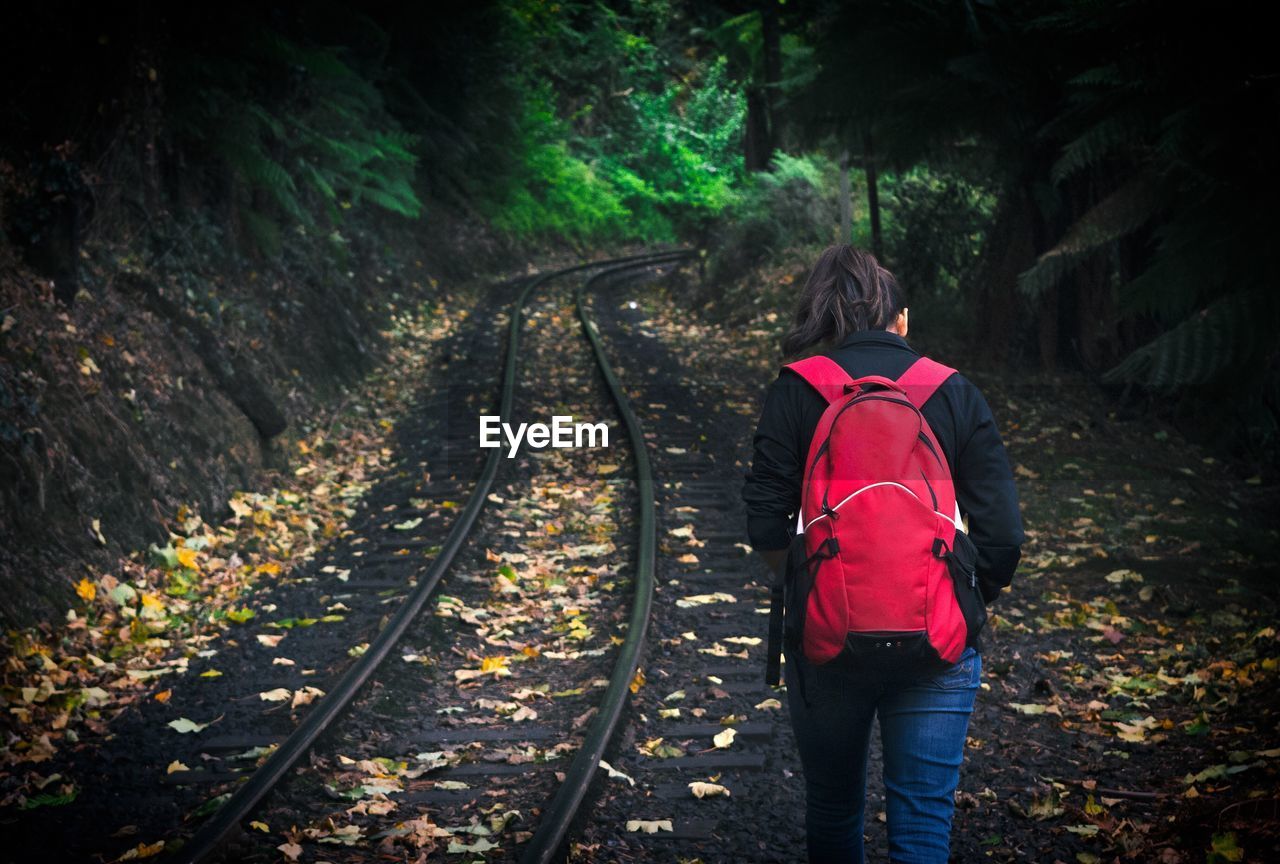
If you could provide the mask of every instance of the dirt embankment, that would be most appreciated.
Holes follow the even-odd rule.
[[[62,616],[76,581],[113,566],[120,556],[168,541],[167,527],[188,506],[215,523],[235,489],[252,488],[264,468],[286,469],[299,440],[329,424],[344,405],[346,390],[383,361],[387,332],[396,317],[434,299],[446,287],[514,261],[512,252],[469,223],[448,220],[439,208],[430,220],[415,224],[392,218],[355,222],[328,236],[293,236],[277,262],[255,261],[228,251],[229,243],[196,214],[158,227],[119,222],[86,238],[78,251],[78,288],[70,307],[57,297],[62,286],[28,266],[18,251],[0,242],[0,622],[9,625]]]

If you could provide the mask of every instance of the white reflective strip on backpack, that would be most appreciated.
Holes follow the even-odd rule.
[[[846,503],[866,490],[882,486],[891,486],[899,488],[910,494],[919,501],[922,500],[912,490],[902,484],[891,481],[882,481],[862,487],[844,498],[831,509],[832,512],[837,511]],[[798,518],[797,529],[797,534],[803,534],[807,528],[829,514],[823,513],[804,526]],[[948,520],[953,518],[935,510],[936,514]],[[959,509],[957,503],[955,520],[959,526]]]

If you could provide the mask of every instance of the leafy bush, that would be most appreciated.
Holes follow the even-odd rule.
[[[187,57],[175,72],[174,128],[182,140],[223,160],[247,187],[235,202],[242,221],[262,252],[278,253],[284,223],[317,228],[314,213],[323,213],[331,227],[341,223],[343,211],[368,203],[408,218],[418,218],[423,208],[413,188],[416,137],[401,130],[385,110],[377,86],[342,60],[336,49],[301,45],[265,28],[245,34],[238,51]]]
[[[544,86],[529,94],[516,137],[519,156],[509,177],[505,177],[501,186],[494,189],[484,206],[495,227],[516,235],[530,238],[550,236],[569,238],[581,242],[592,242],[626,234],[628,212],[620,202],[616,186],[588,163],[571,152],[567,142],[567,125],[554,114],[549,86]]]
[[[959,313],[968,311],[962,288],[977,266],[986,229],[994,209],[994,197],[990,191],[969,182],[959,175],[919,165],[904,173],[886,173],[880,188],[886,265],[894,272],[912,300],[919,299]]]
[[[794,157],[778,151],[769,171],[755,174],[739,189],[711,235],[710,280],[716,283],[731,282],[751,269],[787,249],[828,244],[834,239],[839,211],[838,192],[838,170],[831,160],[817,154]]]
[[[482,209],[497,227],[519,237],[547,239],[561,237],[587,244],[627,241],[669,242],[699,229],[735,199],[733,189],[743,171],[738,145],[744,109],[741,97],[729,86],[722,60],[712,63],[690,82],[672,81],[656,92],[634,91],[612,109],[610,135],[576,135],[573,123],[556,115],[555,96],[548,83],[528,87],[519,121],[514,165],[502,176],[495,176],[480,193]]]

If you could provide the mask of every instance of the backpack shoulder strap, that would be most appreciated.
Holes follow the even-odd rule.
[[[783,366],[796,372],[820,393],[829,404],[840,398],[844,393],[844,385],[853,380],[849,374],[836,362],[829,357],[821,355],[815,355]]]
[[[948,378],[958,370],[944,365],[926,357],[920,357],[897,379],[897,383],[904,389],[908,398],[917,409],[921,409],[925,403]]]

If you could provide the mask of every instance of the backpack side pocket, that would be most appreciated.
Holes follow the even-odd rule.
[[[804,534],[796,534],[789,544],[784,573],[784,637],[783,642],[787,654],[792,657],[799,657],[802,646],[803,627],[809,593],[812,583]]]
[[[967,633],[966,645],[971,647],[975,645],[979,635],[986,623],[988,616],[985,603],[979,588],[976,577],[977,549],[966,533],[957,529],[951,550],[947,555],[948,570],[954,583],[954,592],[966,625]]]

